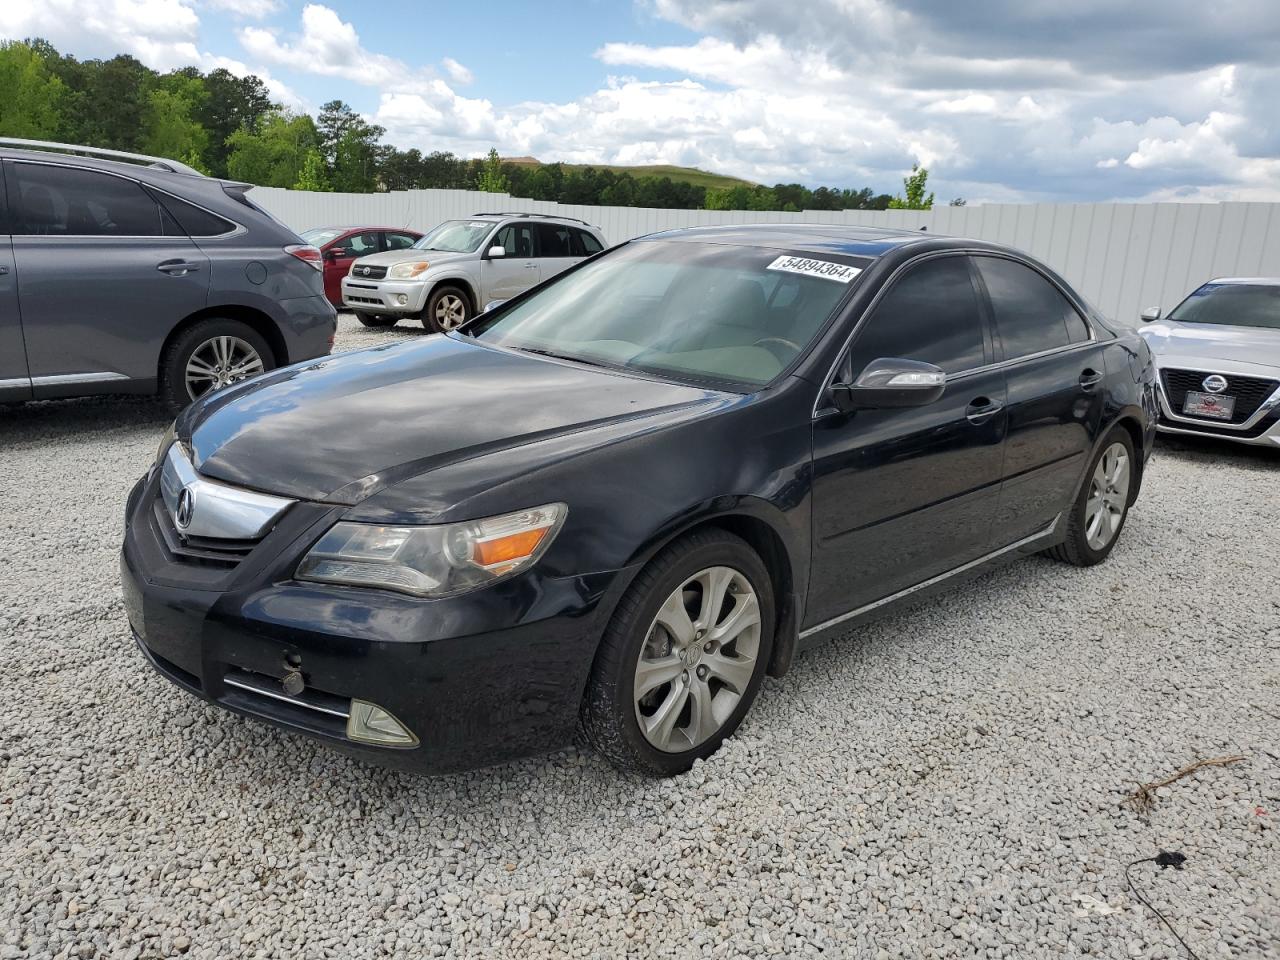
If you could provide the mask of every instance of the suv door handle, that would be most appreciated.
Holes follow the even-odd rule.
[[[530,263],[525,265],[525,269],[531,269],[535,270],[539,267],[535,264]]]
[[[1095,389],[1103,381],[1103,375],[1092,368],[1086,368],[1081,374],[1079,380],[1079,384],[1084,391],[1089,392]]]
[[[157,265],[158,270],[172,276],[182,276],[188,273],[199,269],[200,263],[181,260],[168,260]]]
[[[966,410],[966,419],[975,424],[980,424],[1003,410],[1005,405],[1003,401],[993,401],[983,395],[971,401]]]

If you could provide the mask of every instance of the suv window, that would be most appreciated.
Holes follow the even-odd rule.
[[[126,237],[183,235],[183,231],[150,194],[137,182],[118,176],[82,169],[24,162],[12,164],[9,169],[15,185],[14,233],[24,235],[79,236],[117,236]]]
[[[389,232],[385,234],[386,249],[391,250],[406,249],[413,246],[418,238],[412,235],[401,233]]]
[[[187,235],[194,237],[210,237],[225,234],[235,229],[235,224],[188,202],[170,195],[164,195],[158,198],[161,204],[176,221]]]
[[[872,361],[882,358],[903,358],[931,363],[952,374],[984,365],[985,357],[982,312],[967,260],[964,256],[947,256],[928,260],[916,266],[895,282],[864,323],[852,347],[852,371],[855,378]]]
[[[492,245],[503,246],[508,258],[532,258],[537,256],[534,237],[534,225],[529,223],[512,223],[506,225],[499,230]]]
[[[596,237],[587,231],[576,228],[570,228],[573,239],[575,256],[590,256],[601,251],[602,246]]]
[[[567,225],[548,223],[539,223],[537,227],[539,240],[540,256],[550,258],[567,258],[575,256],[572,245],[571,236],[571,229]]]
[[[1014,359],[1089,339],[1088,327],[1076,309],[1048,279],[1026,265],[1007,259],[991,257],[974,257],[988,294],[999,338],[1003,345],[1005,359]]]

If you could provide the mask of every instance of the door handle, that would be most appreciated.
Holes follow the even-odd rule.
[[[1083,391],[1090,392],[1096,388],[1103,380],[1103,375],[1092,368],[1087,368],[1080,374],[1079,383]]]
[[[162,262],[156,266],[158,270],[172,276],[183,276],[188,273],[199,269],[199,263],[189,261],[177,260],[171,260]]]
[[[526,264],[525,269],[535,270],[539,267],[535,264]]]
[[[980,424],[1003,410],[1005,405],[1003,401],[994,401],[984,396],[980,396],[971,401],[966,410],[966,419],[975,424]]]
[[[0,265],[0,275],[8,275],[10,271],[8,265]]]

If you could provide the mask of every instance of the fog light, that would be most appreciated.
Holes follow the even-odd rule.
[[[396,296],[397,304],[403,306],[407,304],[408,298],[406,294],[400,294]]]
[[[384,746],[417,746],[418,738],[392,716],[388,711],[374,704],[353,698],[347,726],[347,736],[353,740]]]

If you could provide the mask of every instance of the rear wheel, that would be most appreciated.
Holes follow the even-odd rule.
[[[1050,556],[1077,566],[1089,566],[1099,563],[1107,558],[1118,540],[1126,520],[1135,480],[1136,462],[1132,439],[1126,430],[1118,426],[1107,435],[1090,464],[1083,487],[1070,511],[1065,541],[1047,551]]]
[[[364,326],[370,328],[385,328],[394,326],[399,318],[395,315],[381,314],[372,314],[363,312],[355,311],[353,316]]]
[[[772,647],[775,608],[770,578],[759,556],[741,539],[725,531],[713,530],[693,534],[668,548],[640,573],[620,602],[597,655],[582,710],[582,730],[589,745],[620,769],[662,776],[684,772],[697,760],[710,756],[739,725],[759,690]]]
[[[471,318],[470,300],[463,291],[457,287],[444,285],[435,288],[430,295],[422,315],[423,326],[430,332],[447,332],[456,329]]]
[[[252,328],[241,321],[219,318],[211,318],[200,321],[183,331],[170,342],[161,357],[160,372],[160,398],[175,412],[209,393],[274,368],[276,364],[274,355],[264,338]]]

